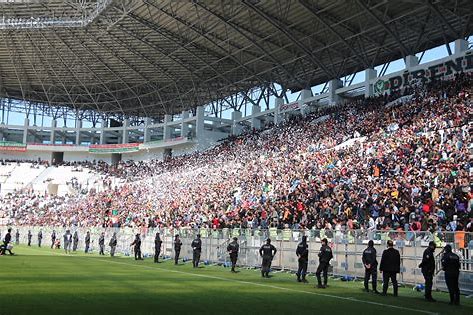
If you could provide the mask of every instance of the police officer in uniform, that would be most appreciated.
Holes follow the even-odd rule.
[[[16,245],[19,245],[20,239],[20,234],[18,229],[17,228],[15,236],[16,238]]]
[[[182,244],[182,241],[180,240],[179,235],[176,235],[175,238],[174,242],[175,258],[175,265],[179,264],[178,263],[180,253]]]
[[[87,231],[85,239],[85,253],[88,253],[89,252],[90,242],[90,233],[91,232]]]
[[[154,259],[154,263],[158,263],[159,261],[160,252],[161,252],[162,241],[160,237],[160,233],[158,232],[157,231],[155,238],[155,250]]]
[[[436,300],[432,298],[432,294],[433,278],[435,270],[435,261],[434,254],[436,247],[435,242],[431,241],[426,249],[423,254],[423,258],[421,264],[418,266],[420,267],[425,280],[425,299],[430,302],[436,302]]]
[[[105,241],[104,232],[102,232],[99,238],[99,242],[98,240],[99,246],[99,255],[104,255],[104,251]]]
[[[76,230],[73,235],[73,249],[72,249],[75,253],[76,249],[77,251],[78,245],[79,240],[78,233]]]
[[[262,277],[270,278],[269,277],[269,272],[271,265],[272,260],[277,251],[277,249],[271,244],[271,240],[268,238],[266,242],[266,244],[262,245],[260,249],[259,248],[259,253],[262,258],[262,267],[261,271]]]
[[[398,296],[398,283],[396,278],[396,274],[400,272],[400,255],[399,251],[393,248],[394,245],[392,240],[388,240],[387,243],[388,249],[384,250],[382,256],[380,264],[380,270],[383,274],[383,290],[382,295],[386,296],[389,283],[390,279],[393,285],[394,296]]]
[[[200,234],[197,234],[197,238],[192,241],[191,246],[193,250],[193,267],[196,268],[197,268],[200,260],[202,244],[201,238]]]
[[[370,277],[372,280],[372,288],[374,293],[378,294],[377,287],[377,268],[378,264],[376,256],[377,256],[376,250],[374,247],[374,243],[371,239],[368,243],[368,247],[363,251],[362,262],[365,268],[364,285],[365,291],[369,293],[369,283]]]
[[[227,247],[227,252],[229,253],[230,259],[232,265],[231,270],[231,272],[236,272],[235,270],[236,264],[238,257],[239,249],[238,238],[236,237],[234,237],[232,242],[229,243]]]
[[[444,249],[444,253],[442,259],[441,258],[442,267],[445,272],[445,280],[450,296],[450,305],[460,305],[460,294],[459,283],[460,263],[460,259],[458,255],[452,252],[452,249],[450,245],[446,245]]]
[[[137,233],[134,240],[130,245],[130,246],[134,246],[134,254],[135,260],[143,260],[141,256],[141,240],[139,232],[138,235]]]
[[[111,249],[110,248],[110,253],[111,257],[114,257],[115,252],[117,244],[117,237],[115,232],[114,232],[111,239],[109,243],[109,245]]]
[[[42,231],[41,229],[38,233],[38,247],[42,247],[41,246],[43,235],[42,236]]]
[[[66,253],[70,253],[71,249],[72,237],[72,233],[71,235],[70,230],[66,230],[66,234],[65,232],[63,239],[64,237],[64,248]]]
[[[333,257],[332,251],[330,247],[328,246],[328,242],[326,238],[325,237],[322,241],[322,246],[318,255],[319,259],[319,265],[316,271],[316,275],[318,283],[317,287],[320,288],[324,288],[324,290],[327,286],[328,276],[328,269],[330,265],[330,261]],[[322,285],[321,274],[321,273],[323,273],[324,281]]]
[[[28,236],[27,234],[28,240],[28,241],[27,245],[30,246],[31,246],[32,236],[31,230],[28,230]]]
[[[56,240],[56,233],[54,229],[51,235],[51,249],[53,248]]]
[[[301,241],[298,245],[296,250],[296,254],[298,258],[298,263],[297,280],[298,282],[302,282],[307,283],[306,276],[308,265],[308,257],[309,251],[307,241],[307,236],[303,236]]]

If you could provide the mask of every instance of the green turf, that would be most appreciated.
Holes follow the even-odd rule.
[[[426,303],[421,294],[409,288],[400,288],[400,297],[384,297],[362,292],[360,282],[349,283],[333,280],[329,281],[330,287],[324,290],[314,288],[314,278],[310,279],[310,284],[297,283],[294,276],[286,273],[274,273],[271,279],[261,279],[259,271],[242,269],[238,274],[231,274],[228,268],[209,266],[193,270],[191,263],[174,266],[170,261],[154,265],[151,259],[136,261],[128,257],[108,257],[75,253],[67,256],[60,250],[41,249],[19,246],[15,248],[17,256],[0,256],[0,314],[185,314],[191,313],[202,314],[351,314],[425,314],[429,312],[443,314],[473,314],[473,301],[464,298],[460,307],[447,305],[448,296],[444,293],[434,293],[438,303]]]

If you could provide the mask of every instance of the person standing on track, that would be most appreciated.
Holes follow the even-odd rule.
[[[130,245],[130,246],[134,246],[134,254],[135,260],[143,260],[141,256],[141,240],[139,232],[138,235],[137,233],[134,240]]]
[[[28,236],[27,234],[28,241],[27,246],[31,246],[32,236],[31,230],[28,230]]]
[[[271,263],[275,254],[276,254],[277,250],[271,243],[271,239],[267,238],[266,244],[262,245],[260,249],[259,248],[259,253],[262,258],[262,264],[261,271],[262,277],[270,278],[269,277],[269,272],[271,267]]]
[[[459,283],[460,263],[460,259],[458,255],[452,252],[452,249],[450,245],[446,245],[444,249],[444,254],[441,260],[442,266],[445,273],[445,280],[450,296],[450,305],[460,305],[460,294]]]
[[[400,272],[400,254],[398,250],[394,249],[394,245],[392,240],[388,240],[387,243],[388,249],[384,250],[382,256],[380,266],[380,270],[383,274],[383,290],[382,295],[386,297],[389,283],[389,280],[391,280],[393,287],[393,292],[395,297],[399,296],[398,295],[398,283],[396,278],[396,274]]]
[[[318,255],[319,259],[319,265],[316,271],[316,275],[318,283],[317,288],[321,288],[325,289],[327,287],[328,277],[328,269],[330,265],[330,261],[333,257],[332,251],[330,247],[328,245],[328,241],[326,238],[322,239],[322,246]],[[323,274],[324,280],[323,284],[322,285],[321,274]]]
[[[239,249],[238,238],[236,237],[234,237],[232,242],[229,243],[227,247],[227,252],[228,252],[230,256],[231,266],[231,272],[236,272],[235,269],[238,257]]]
[[[307,236],[303,236],[301,241],[298,245],[296,250],[296,254],[298,258],[298,263],[297,280],[298,282],[302,282],[307,283],[306,276],[308,265],[308,259],[309,251],[307,241]]]
[[[363,251],[362,258],[362,262],[365,268],[364,283],[365,292],[369,292],[369,281],[371,277],[372,283],[372,289],[374,293],[379,294],[377,290],[377,268],[378,266],[376,249],[374,247],[374,243],[371,239],[368,243],[368,247]]]
[[[6,249],[7,251],[8,246],[11,241],[11,228],[8,229],[3,241],[3,246],[2,246],[0,251],[0,255],[5,255]],[[10,251],[9,249],[10,255],[12,255],[11,249]]]
[[[110,248],[110,256],[113,257],[114,257],[117,244],[117,239],[116,232],[114,232],[111,239],[110,240],[109,244]]]
[[[38,233],[38,237],[37,235],[38,239],[38,247],[42,247],[41,246],[43,235],[42,236],[42,232],[41,228],[39,232]]]
[[[64,248],[66,253],[70,253],[71,251],[72,238],[72,234],[71,234],[70,230],[66,230],[66,233],[64,235]]]
[[[180,240],[179,235],[176,235],[174,241],[175,259],[175,265],[179,264],[178,263],[180,253],[182,245],[182,241]]]
[[[198,268],[198,265],[200,261],[201,252],[202,248],[202,242],[200,234],[197,234],[196,240],[195,238],[191,244],[191,245],[193,252],[193,266],[194,268]]]
[[[159,263],[159,258],[161,250],[162,242],[162,241],[160,237],[160,233],[158,232],[157,231],[155,238],[155,250],[154,259],[154,263]]]
[[[104,255],[105,240],[105,236],[104,232],[102,232],[99,238],[99,242],[98,240],[99,246],[99,255]]]
[[[51,249],[54,247],[56,239],[56,233],[54,229],[51,235]]]
[[[73,235],[73,243],[72,250],[75,252],[77,250],[79,241],[78,233],[76,230]]]
[[[423,254],[423,258],[421,264],[418,266],[420,267],[425,280],[425,299],[430,302],[437,302],[432,296],[433,277],[435,272],[435,259],[434,254],[436,247],[435,241],[431,241],[426,249]]]
[[[85,253],[88,253],[89,252],[90,244],[90,233],[88,230],[85,237]]]

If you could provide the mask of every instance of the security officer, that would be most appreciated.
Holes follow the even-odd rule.
[[[89,252],[90,242],[90,233],[91,232],[87,231],[85,239],[85,253],[88,253]]]
[[[141,240],[140,235],[141,234],[137,233],[134,240],[130,245],[130,246],[134,246],[134,254],[135,260],[143,260],[141,256]]]
[[[382,295],[386,297],[389,281],[391,279],[393,286],[394,296],[397,297],[398,295],[398,283],[396,278],[396,274],[400,272],[400,255],[399,251],[393,248],[394,245],[392,240],[388,240],[387,243],[388,249],[384,250],[382,256],[380,266],[380,270],[383,274],[383,290]]]
[[[154,259],[154,263],[158,263],[159,261],[160,252],[161,252],[162,241],[160,237],[160,233],[158,232],[157,231],[155,238],[155,250]]]
[[[72,235],[70,232],[70,230],[66,230],[66,234],[65,232],[63,239],[64,237],[64,248],[66,253],[70,252],[71,251]]]
[[[269,272],[271,265],[272,260],[277,251],[277,249],[271,244],[271,240],[268,238],[266,242],[266,244],[262,245],[260,249],[259,248],[259,253],[262,258],[262,267],[261,271],[262,277],[270,278],[269,277]]]
[[[379,294],[377,290],[377,268],[378,264],[376,256],[377,256],[376,250],[374,247],[374,243],[371,239],[368,243],[368,247],[363,251],[362,262],[365,268],[364,285],[365,291],[369,293],[369,283],[370,277],[372,280],[372,288],[374,293]]]
[[[104,255],[104,251],[105,241],[104,232],[102,232],[99,238],[99,242],[98,240],[99,246],[99,255]]]
[[[426,249],[423,254],[423,258],[421,264],[418,266],[420,267],[425,280],[425,299],[430,302],[436,302],[436,300],[432,298],[432,294],[433,278],[435,270],[435,261],[434,254],[436,247],[435,241],[431,241]]]
[[[296,250],[296,254],[298,258],[298,263],[297,280],[298,282],[302,282],[307,283],[306,276],[308,265],[308,257],[309,251],[307,241],[307,236],[303,236],[301,241],[298,245]]]
[[[51,249],[53,248],[56,240],[56,233],[54,229],[51,235]]]
[[[76,230],[73,235],[73,250],[75,253],[76,249],[77,251],[78,245],[79,240],[78,233]]]
[[[8,229],[3,241],[3,247],[1,247],[0,254],[1,255],[5,255],[5,253],[8,247],[8,245],[11,241],[11,228]],[[10,251],[9,249],[10,255],[12,255],[11,249]]]
[[[332,251],[330,247],[328,246],[328,242],[326,238],[325,237],[322,241],[322,246],[318,255],[319,259],[319,265],[316,271],[316,275],[318,283],[317,287],[320,288],[324,288],[324,290],[327,286],[328,276],[328,269],[330,265],[330,261],[333,257]],[[323,273],[324,281],[322,285],[321,274],[322,273]]]
[[[179,264],[178,263],[180,253],[182,245],[182,241],[180,240],[179,235],[176,235],[175,238],[174,242],[175,258],[175,265]]]
[[[450,296],[450,305],[460,305],[460,294],[459,283],[460,263],[460,259],[458,255],[452,252],[452,249],[450,245],[446,245],[444,249],[444,253],[442,259],[441,258],[442,267],[445,272],[445,280]]]
[[[31,246],[32,236],[31,230],[28,230],[28,236],[27,234],[28,240],[28,244],[26,245]]]
[[[114,232],[111,239],[109,243],[110,248],[110,253],[111,257],[114,257],[115,252],[117,244],[117,239],[116,232]]]
[[[18,229],[17,228],[15,236],[16,240],[15,242],[17,246],[18,244],[19,246],[20,238],[20,234]]]
[[[230,259],[232,265],[231,270],[231,272],[236,272],[235,270],[236,264],[238,257],[239,249],[238,238],[236,237],[234,237],[232,242],[229,243],[227,247],[227,252],[229,253]]]
[[[38,247],[42,247],[41,246],[43,235],[42,236],[42,231],[41,229],[38,233]]]
[[[197,234],[197,238],[192,241],[191,246],[193,250],[193,267],[196,268],[197,268],[200,260],[202,245],[201,237],[200,234]]]

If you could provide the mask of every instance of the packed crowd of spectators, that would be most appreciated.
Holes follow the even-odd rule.
[[[80,164],[95,172],[124,179],[124,183],[119,186],[108,185],[106,190],[101,192],[92,191],[77,197],[44,196],[29,192],[18,192],[8,195],[1,200],[0,215],[20,225],[93,226],[247,228],[344,229],[434,231],[450,231],[463,230],[473,232],[473,193],[472,189],[473,163],[471,142],[473,109],[472,104],[473,76],[461,74],[451,81],[438,81],[423,87],[405,89],[402,94],[410,96],[403,102],[390,102],[400,95],[357,100],[343,105],[318,110],[306,116],[293,116],[280,125],[228,138],[220,144],[206,151],[170,158],[163,161],[122,162],[114,166],[99,162]]]

